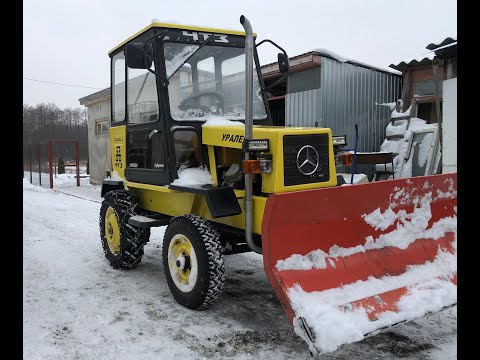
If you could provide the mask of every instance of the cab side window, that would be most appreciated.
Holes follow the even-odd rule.
[[[123,51],[112,58],[112,63],[111,67],[112,73],[112,122],[115,123],[123,122],[125,119],[125,93],[126,88],[125,75],[125,57]]]

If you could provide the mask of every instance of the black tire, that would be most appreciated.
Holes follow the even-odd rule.
[[[105,256],[109,261],[112,268],[129,269],[133,269],[139,264],[143,255],[143,247],[149,241],[150,233],[150,229],[141,229],[128,224],[129,218],[140,213],[140,208],[134,197],[127,190],[114,190],[105,194],[101,207],[99,220],[100,230],[100,235],[102,246]],[[105,217],[109,208],[112,208],[116,216],[116,220],[118,224],[118,230],[120,238],[120,244],[118,252],[113,252],[109,245],[106,234],[106,225]]]
[[[225,279],[225,275],[224,260],[219,239],[221,234],[206,220],[196,215],[187,214],[172,219],[166,230],[163,242],[162,254],[164,270],[169,288],[176,301],[182,305],[192,309],[202,310],[208,308],[220,296],[223,291]],[[193,289],[186,291],[179,288],[173,280],[168,258],[170,250],[170,245],[172,241],[178,235],[182,235],[187,238],[193,248],[196,259],[198,273],[195,283],[187,286],[193,286]],[[194,267],[193,260],[190,265],[190,257],[188,261],[190,266]]]

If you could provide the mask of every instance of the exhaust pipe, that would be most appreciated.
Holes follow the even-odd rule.
[[[253,101],[253,45],[254,41],[253,36],[253,32],[250,23],[246,17],[242,15],[240,18],[240,22],[244,28],[246,36],[245,43],[245,72],[246,76],[245,85],[246,89],[245,120],[245,141],[252,139],[253,127],[253,113],[252,109]],[[260,254],[262,253],[262,249],[253,242],[253,215],[252,184],[252,174],[245,174],[245,197],[244,201],[245,215],[245,235],[246,241],[251,250]],[[250,153],[245,150],[245,160],[250,160]]]

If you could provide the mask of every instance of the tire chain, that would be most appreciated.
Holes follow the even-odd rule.
[[[112,259],[106,248],[103,249],[106,257],[114,268],[131,269],[135,268],[140,262],[143,256],[143,246],[149,241],[150,233],[150,229],[140,229],[128,224],[128,219],[133,216],[139,214],[138,205],[132,194],[124,190],[114,190],[105,194],[103,206],[105,204],[109,206],[116,205],[121,207],[121,214],[117,212],[120,229],[123,225],[122,237],[128,242],[126,246],[122,245],[120,261],[117,259]],[[104,220],[100,215],[100,233],[102,230],[102,223]],[[103,239],[101,241],[107,241]]]

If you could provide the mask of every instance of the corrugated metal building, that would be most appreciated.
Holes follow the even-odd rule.
[[[378,151],[385,135],[385,129],[390,119],[390,109],[386,106],[379,106],[378,104],[395,102],[401,95],[401,86],[402,80],[400,72],[383,69],[343,58],[331,51],[320,49],[290,58],[291,72],[282,88],[270,90],[269,105],[273,109],[272,114],[278,114],[274,119],[275,125],[298,126],[314,126],[331,128],[334,135],[347,135],[348,147],[353,149],[355,136],[355,123],[359,128],[358,151],[367,152]],[[270,64],[262,67],[262,74],[267,86],[280,78],[277,64]],[[371,177],[373,169],[372,165],[359,165],[358,172],[366,173]],[[284,120],[278,116],[283,106],[285,110]]]

